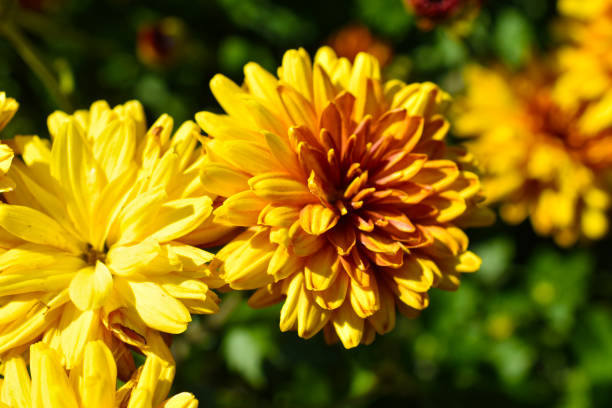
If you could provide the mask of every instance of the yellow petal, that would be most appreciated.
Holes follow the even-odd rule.
[[[65,231],[59,224],[49,217],[42,213],[33,209],[27,207],[14,205],[0,204],[0,226],[12,234],[20,238],[30,242],[45,245],[75,253],[80,253],[81,249],[78,241]]]
[[[199,280],[186,278],[177,274],[167,274],[155,278],[155,282],[172,297],[183,300],[192,300],[191,306],[199,305],[200,313],[214,313],[218,311],[218,298],[214,292],[210,291],[205,283]]]
[[[277,246],[269,241],[269,234],[265,231],[254,235],[226,259],[224,264],[225,272],[225,279],[233,289],[255,289],[272,282],[273,278],[267,274],[268,265]]]
[[[337,253],[331,245],[326,245],[319,251],[307,258],[304,270],[304,280],[306,288],[310,290],[320,291],[329,288],[336,278],[339,272],[343,271],[342,265],[340,263]]]
[[[313,72],[313,80],[314,102],[317,114],[320,115],[330,102],[334,100],[336,95],[336,91],[328,74],[321,64],[317,62],[315,62]],[[321,54],[318,52],[314,60],[317,61],[317,56]]]
[[[221,158],[235,168],[252,175],[275,171],[279,170],[279,164],[266,146],[258,143],[247,141],[232,141],[221,142],[215,141],[207,144],[207,150],[209,150],[215,155]]]
[[[419,184],[433,187],[435,191],[440,191],[452,184],[459,176],[460,174],[457,164],[449,160],[430,160],[425,162],[423,167],[410,181]]]
[[[311,103],[302,95],[291,87],[280,85],[278,88],[278,92],[282,101],[282,103],[286,110],[289,116],[291,126],[305,126],[310,129],[316,129],[316,119],[315,112]]]
[[[65,371],[61,364],[56,352],[42,343],[36,343],[30,349],[30,366],[32,381],[32,408],[79,408],[75,394],[70,384]]]
[[[114,402],[117,377],[117,368],[112,353],[102,341],[93,341],[88,343],[84,353],[83,363],[79,387],[82,404],[92,408],[107,408],[113,406]]]
[[[133,281],[119,277],[115,277],[115,286],[124,300],[135,308],[138,314],[147,325],[154,329],[169,333],[177,334],[185,331],[187,327],[187,323],[191,322],[191,317],[186,307],[179,301],[171,296],[157,285],[151,282],[139,282]]]
[[[104,127],[102,134],[98,136],[97,141],[94,145],[93,153],[100,163],[109,182],[120,176],[131,166],[136,146],[136,127],[133,121],[115,121]]]
[[[131,394],[128,408],[155,407],[162,402],[169,392],[175,372],[175,364],[168,349],[159,333],[153,333],[149,339],[149,350],[151,351],[146,352],[147,358],[140,374],[136,385]]]
[[[327,323],[331,315],[331,311],[320,307],[304,292],[300,297],[298,308],[298,315],[297,320],[298,324],[297,331],[299,336],[306,339],[310,338],[320,331]]]
[[[474,253],[470,251],[464,251],[459,257],[458,262],[456,266],[456,271],[464,273],[469,272],[475,272],[480,269],[482,262],[481,258]]]
[[[391,278],[394,283],[391,287],[397,286],[416,292],[425,292],[430,289],[434,281],[434,274],[429,264],[426,260],[410,255],[405,255],[402,267],[395,269],[386,269],[387,276]]]
[[[4,379],[1,386],[0,393],[0,400],[12,408],[32,408],[31,395],[31,384],[30,377],[24,359],[19,356],[5,360],[3,373]]]
[[[304,296],[303,291],[303,275],[298,273],[294,275],[288,283],[286,298],[281,309],[279,326],[280,330],[284,332],[296,328],[298,316],[298,309],[301,296]]]
[[[250,226],[257,225],[259,217],[260,211],[264,209],[269,203],[269,201],[258,196],[252,191],[248,190],[233,195],[227,198],[220,207],[216,208],[214,212],[215,222],[232,226]]]
[[[359,317],[366,318],[372,315],[380,309],[380,305],[378,285],[376,278],[371,278],[369,287],[361,287],[355,280],[351,280],[349,299],[354,311]]]
[[[339,219],[339,215],[327,207],[320,204],[309,204],[300,211],[300,224],[306,233],[314,235],[320,235],[334,227],[337,223]]]
[[[67,291],[64,291],[50,299],[45,300],[46,304],[38,303],[30,312],[26,320],[16,320],[4,327],[0,336],[0,353],[3,353],[13,348],[26,344],[33,341],[40,336],[50,325],[54,324],[59,317],[62,311],[61,306],[70,300]]]
[[[2,300],[7,302],[0,308],[0,326],[5,325],[13,321],[22,319],[33,307],[38,301],[37,299],[32,299],[32,293],[25,294],[4,297]]]
[[[289,227],[299,218],[299,212],[297,208],[293,206],[285,206],[269,204],[259,213],[258,224],[284,228]]]
[[[429,197],[422,202],[424,203],[433,206],[439,211],[435,218],[437,222],[443,223],[448,222],[462,215],[467,210],[467,204],[460,194],[454,191],[445,191],[436,195]]]
[[[59,329],[60,343],[65,366],[69,370],[80,363],[82,360],[83,354],[88,343],[101,337],[101,319],[99,311],[87,310],[89,311],[81,311],[71,304],[67,304],[63,309],[58,328]]]
[[[163,188],[159,188],[152,191],[141,194],[133,200],[124,208],[119,216],[120,222],[118,237],[117,242],[109,242],[110,245],[125,245],[139,240],[145,238],[149,226],[151,222],[157,215],[162,205],[167,198],[167,195]]]
[[[303,178],[304,174],[295,152],[287,139],[269,132],[264,132],[266,142],[271,152],[278,161],[290,174],[299,179]]]
[[[272,172],[274,173],[264,173],[249,179],[249,184],[253,192],[258,196],[264,199],[285,204],[300,204],[306,202],[312,202],[316,199],[310,192],[304,183],[299,181],[285,173]]]
[[[279,78],[293,87],[297,91],[301,93],[303,97],[309,101],[312,101],[312,68],[310,59],[307,53],[302,49],[298,50],[290,50],[284,53],[282,63],[282,67],[279,71]]]
[[[378,334],[384,334],[392,330],[395,326],[396,319],[395,302],[395,298],[393,294],[382,281],[379,287],[380,309],[372,315],[368,317],[368,321],[374,328]]]
[[[344,302],[342,306],[334,312],[332,320],[336,333],[345,348],[353,348],[360,344],[363,335],[364,325],[364,319],[360,318],[354,311],[350,302]]]
[[[189,233],[199,226],[212,212],[212,200],[206,196],[201,197],[187,198],[171,201],[163,204],[154,220],[150,220],[150,230],[155,231],[151,234],[151,238],[163,243],[177,239]]]
[[[164,274],[182,269],[178,255],[171,251],[169,246],[161,245],[154,239],[146,239],[138,244],[127,246],[114,246],[108,252],[105,262],[108,267],[114,274],[124,276],[135,276],[139,274],[146,275],[157,274]]]
[[[362,96],[367,79],[380,79],[380,69],[378,60],[373,56],[363,52],[361,52],[356,56],[348,88],[354,96]]]
[[[345,301],[347,291],[351,281],[347,274],[341,271],[331,285],[325,290],[318,292],[314,292],[313,296],[318,305],[324,308],[331,310],[339,308]]]
[[[256,141],[261,139],[261,135],[258,131],[253,131],[249,126],[245,126],[244,121],[225,115],[221,115],[203,111],[196,114],[196,121],[201,128],[211,136],[218,140],[224,141],[233,140],[247,140]]]
[[[266,102],[266,106],[272,109],[274,108],[279,109],[281,104],[277,91],[278,81],[273,75],[254,62],[249,62],[244,67],[245,82],[251,94]]]
[[[108,297],[113,286],[113,278],[111,273],[104,263],[97,261],[95,267],[90,266],[80,270],[71,281],[69,289],[70,297],[73,303],[82,311],[96,309],[102,306]]]
[[[95,160],[81,128],[73,119],[65,122],[54,139],[51,154],[50,170],[52,175],[61,185],[64,192],[68,211],[75,225],[79,225],[83,236],[89,240],[89,229],[91,222],[92,208],[106,183],[106,176]]]
[[[208,192],[225,197],[228,197],[232,195],[249,189],[248,182],[250,176],[229,166],[218,163],[207,163],[203,166],[200,178],[204,187]]]
[[[177,394],[172,397],[157,407],[159,408],[198,408],[198,401],[193,394],[185,392]]]

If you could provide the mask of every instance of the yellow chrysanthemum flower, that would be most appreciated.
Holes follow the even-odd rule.
[[[467,95],[457,103],[458,109],[455,128],[458,134],[477,137],[467,145],[479,161],[483,169],[483,184],[486,196],[492,202],[501,202],[501,215],[508,223],[519,223],[529,216],[536,233],[543,235],[552,235],[558,244],[564,246],[572,245],[581,235],[591,240],[602,237],[608,229],[605,212],[609,206],[610,198],[604,183],[612,168],[612,129],[585,133],[587,111],[564,109],[553,100],[552,89],[555,78],[541,67],[534,66],[522,74],[511,75],[500,70],[472,67],[466,71]]]
[[[201,179],[207,191],[227,198],[214,212],[217,223],[248,228],[220,251],[212,265],[233,289],[259,289],[249,301],[255,308],[285,300],[279,325],[282,331],[296,329],[301,337],[309,338],[324,328],[329,341],[337,335],[346,348],[372,341],[376,332],[383,334],[394,328],[396,308],[412,317],[427,306],[429,288],[457,289],[460,273],[477,271],[481,259],[467,250],[468,238],[456,224],[462,217],[476,223],[482,215],[474,211],[479,191],[478,176],[464,168],[464,156],[444,143],[449,124],[440,113],[449,98],[432,83],[406,85],[399,81],[382,82],[378,63],[375,57],[361,52],[353,65],[327,47],[319,49],[313,63],[303,49],[286,51],[277,78],[252,62],[245,66],[245,84],[241,88],[220,74],[211,79],[211,90],[228,115],[200,112],[195,118],[212,139],[206,145],[207,154]]]
[[[564,17],[559,27],[559,31],[569,42],[558,51],[558,68],[561,75],[554,86],[553,98],[565,109],[577,110],[581,109],[586,111],[582,122],[586,132],[592,132],[599,131],[612,125],[612,117],[609,113],[612,107],[612,0],[560,0],[558,4],[559,11]],[[586,101],[587,107],[582,106]]]
[[[14,188],[14,182],[9,178],[6,175],[10,167],[13,157],[13,152],[11,148],[4,143],[0,143],[0,193],[3,192],[8,191]],[[0,131],[2,131],[18,110],[19,105],[15,99],[7,98],[5,92],[0,92]]]
[[[174,376],[175,366],[171,355],[164,352],[163,348],[152,344],[151,348],[158,348],[160,353],[148,353],[144,365],[139,368],[127,382],[117,389],[118,368],[115,362],[113,354],[103,341],[89,341],[85,347],[82,361],[68,372],[61,364],[61,359],[56,350],[41,342],[34,344],[30,347],[29,373],[24,356],[12,356],[4,363],[4,377],[0,386],[0,405],[12,408],[104,408],[115,407],[138,408],[197,408],[198,402],[192,394],[184,392],[166,399]],[[159,338],[152,338],[156,342],[161,342]]]
[[[213,255],[190,244],[217,240],[229,229],[211,225],[212,197],[206,194],[199,180],[200,165],[203,159],[202,148],[196,148],[199,129],[193,122],[184,123],[171,138],[173,120],[165,114],[146,132],[143,108],[138,102],[132,102],[110,109],[106,102],[95,102],[89,111],[78,111],[72,116],[59,112],[52,114],[48,121],[52,144],[35,136],[14,138],[14,146],[21,158],[14,161],[9,174],[17,185],[16,190],[3,194],[7,204],[0,204],[0,352],[28,345],[44,336],[44,341],[59,349],[68,369],[78,363],[88,340],[100,338],[106,329],[127,343],[146,350],[148,328],[169,333],[181,333],[186,329],[191,313],[215,313],[218,299],[207,285],[223,283],[210,277],[206,264]]]

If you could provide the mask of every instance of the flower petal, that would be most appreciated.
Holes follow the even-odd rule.
[[[119,277],[115,277],[115,286],[122,298],[129,304],[134,307],[141,319],[150,327],[157,330],[168,333],[177,334],[184,332],[191,319],[190,313],[184,305],[154,283],[145,281],[139,282]]]
[[[31,208],[22,206],[14,205],[0,204],[0,226],[12,234],[26,241],[38,244],[46,245],[75,253],[81,253],[81,247],[76,239],[66,232],[56,221],[44,214]]]
[[[332,210],[327,207],[320,204],[308,204],[300,212],[300,224],[306,233],[314,235],[320,235],[333,228],[337,223],[340,217]]]
[[[69,291],[72,302],[82,311],[96,309],[102,306],[105,302],[113,287],[113,278],[111,273],[104,263],[98,261],[94,267],[90,266],[79,270],[70,283]]]

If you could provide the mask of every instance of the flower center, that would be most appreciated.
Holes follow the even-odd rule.
[[[106,257],[106,251],[100,251],[95,249],[91,244],[87,244],[87,248],[85,253],[81,257],[90,265],[94,265],[95,267],[96,262],[99,261],[104,262]]]

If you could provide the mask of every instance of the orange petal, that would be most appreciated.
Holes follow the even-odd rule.
[[[359,239],[360,243],[364,245],[368,249],[373,252],[378,252],[387,254],[392,255],[396,253],[401,250],[400,244],[389,236],[385,234],[381,234],[373,231],[368,233],[364,232],[359,232]]]
[[[331,229],[326,235],[328,239],[336,248],[339,255],[343,256],[348,255],[356,243],[356,237],[354,229],[352,225],[345,222],[341,222],[336,225],[336,227]]]

